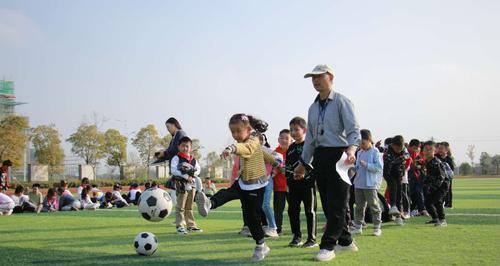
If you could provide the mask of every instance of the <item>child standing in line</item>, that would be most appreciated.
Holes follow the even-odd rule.
[[[269,180],[264,192],[264,195],[262,209],[263,213],[262,214],[262,224],[265,229],[264,232],[265,236],[270,237],[279,237],[276,224],[275,215],[273,210],[270,205],[271,197],[274,189],[274,185],[272,181],[273,179],[272,175],[273,175],[272,171],[273,167],[268,163],[266,163],[266,173],[269,177]],[[266,150],[266,152],[276,154],[276,152],[271,150],[265,134],[258,133],[257,135],[262,146],[262,149]]]
[[[410,213],[411,209],[410,211],[411,202],[409,188],[409,179],[408,175],[410,167],[411,161],[411,157],[410,160],[410,164],[405,164],[405,172],[402,179],[402,211],[401,216],[403,219],[407,219],[411,218]]]
[[[382,168],[379,150],[373,147],[373,143],[371,133],[369,130],[364,129],[360,131],[361,135],[361,149],[357,152],[356,169],[356,178],[354,179],[355,193],[355,209],[354,213],[355,219],[355,229],[351,232],[354,234],[361,234],[365,217],[365,210],[367,206],[370,210],[374,226],[373,235],[378,236],[382,235],[381,226],[381,208],[378,202],[378,191],[382,178]]]
[[[305,136],[307,129],[307,123],[302,117],[295,117],[289,122],[290,130],[290,134],[294,141],[289,147],[286,154],[286,163],[285,172],[288,191],[287,195],[289,220],[293,237],[289,245],[291,247],[296,247],[313,248],[318,246],[316,239],[317,222],[316,217],[317,204],[316,195],[316,191],[314,179],[308,170],[304,179],[298,180],[294,180],[294,170],[302,155]],[[302,244],[302,233],[300,227],[300,215],[302,202],[303,202],[307,223],[307,241]]]
[[[404,140],[402,136],[398,135],[393,138],[389,147],[384,154],[384,158],[383,175],[387,183],[387,187],[389,192],[390,206],[389,214],[395,216],[395,223],[398,225],[403,225],[403,221],[401,217],[402,207],[402,177],[404,176],[405,170],[410,161],[409,155],[404,146]]]
[[[258,138],[254,134],[254,130],[262,133],[267,130],[267,123],[245,114],[234,114],[229,121],[229,126],[232,137],[238,142],[228,147],[222,152],[221,157],[226,158],[235,154],[240,157],[240,166],[238,178],[230,188],[221,190],[209,199],[205,197],[200,192],[197,196],[197,204],[202,207],[199,214],[206,216],[210,209],[214,209],[231,200],[239,198],[242,204],[244,220],[246,221],[256,245],[250,261],[257,262],[263,260],[271,250],[265,243],[264,232],[261,225],[261,212],[263,201],[264,192],[268,182],[268,176],[266,172],[265,163],[270,163],[274,168],[281,165],[274,157],[263,150]]]
[[[192,147],[192,140],[186,136],[179,140],[178,148],[179,152],[170,160],[170,170],[174,180],[176,181],[176,195],[177,199],[176,210],[176,223],[177,233],[184,235],[189,233],[187,232],[203,232],[203,230],[197,227],[193,214],[192,207],[196,193],[195,177],[199,175],[201,169],[195,158],[191,155]]]
[[[425,200],[426,208],[432,218],[427,224],[434,224],[435,226],[442,227],[447,226],[443,205],[443,201],[448,191],[450,182],[443,162],[438,159],[435,155],[435,144],[433,141],[429,141],[424,144],[424,150],[425,164],[423,170],[423,176]]]
[[[437,157],[443,162],[447,163],[450,169],[451,169],[451,173],[449,173],[450,178],[449,182],[450,182],[448,191],[446,196],[444,200],[445,208],[452,208],[452,190],[453,172],[455,168],[455,163],[451,153],[450,146],[448,142],[441,142],[438,150]]]
[[[277,229],[277,233],[280,235],[282,234],[283,212],[285,208],[286,197],[287,195],[286,179],[285,174],[278,170],[273,177],[274,188],[273,205]],[[278,140],[279,146],[274,150],[283,156],[283,162],[286,163],[286,153],[289,147],[292,142],[289,129],[284,129],[280,131]]]

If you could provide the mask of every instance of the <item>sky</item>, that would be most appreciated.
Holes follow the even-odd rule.
[[[233,113],[247,113],[257,116],[271,124],[267,134],[273,147],[277,145],[278,132],[295,116],[306,117],[308,108],[316,96],[310,80],[302,77],[317,64],[330,64],[335,70],[334,89],[353,101],[361,128],[369,128],[376,139],[402,134],[408,141],[412,138],[449,141],[457,162],[469,161],[465,154],[468,145],[475,145],[476,163],[481,151],[500,155],[500,74],[500,1],[423,0],[418,1],[163,1],[13,1],[0,0],[0,78],[15,81],[17,100],[28,103],[17,108],[18,113],[29,116],[31,126],[54,123],[64,139],[68,138],[82,122],[92,122],[95,113],[103,122],[100,129],[115,128],[130,137],[147,124],[154,124],[162,135],[168,134],[163,122],[170,117],[176,117],[189,136],[200,139],[204,148],[201,152],[220,151],[232,141],[227,122]],[[64,145],[69,155],[70,145]]]

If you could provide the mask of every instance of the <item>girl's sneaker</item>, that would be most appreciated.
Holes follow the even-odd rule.
[[[403,219],[400,217],[396,217],[395,220],[395,224],[399,226],[401,226],[405,223],[403,223]]]
[[[257,262],[262,260],[269,254],[270,250],[270,249],[264,242],[263,244],[257,245],[256,246],[254,250],[254,252],[251,258],[252,263],[253,262]]]
[[[266,227],[265,231],[264,229],[265,237],[270,237],[275,238],[279,237],[279,236],[276,229],[270,229]]]
[[[377,236],[377,237],[381,236],[382,232],[383,231],[379,228],[375,228],[373,232],[373,236]]]
[[[199,214],[203,217],[206,217],[208,214],[210,210],[212,205],[210,200],[203,192],[199,192],[195,194],[195,201],[197,205]]]
[[[188,233],[184,227],[178,227],[177,230],[177,234],[181,235],[185,235],[188,234]]]

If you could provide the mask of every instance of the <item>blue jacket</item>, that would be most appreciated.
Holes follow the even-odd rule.
[[[382,179],[382,165],[379,151],[375,148],[372,148],[366,151],[364,150],[358,150],[358,156],[355,167],[356,169],[356,176],[354,180],[354,187],[361,189],[379,189]],[[361,166],[360,160],[364,160],[367,164],[366,167]]]

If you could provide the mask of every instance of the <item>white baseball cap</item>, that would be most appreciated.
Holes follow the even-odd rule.
[[[307,78],[311,77],[315,75],[320,75],[325,73],[329,73],[332,75],[334,75],[333,69],[331,66],[323,64],[322,64],[315,66],[313,70],[310,72],[305,74],[303,78]]]

